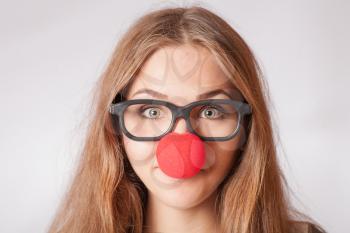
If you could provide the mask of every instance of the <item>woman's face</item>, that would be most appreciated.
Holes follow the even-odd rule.
[[[211,54],[208,50],[202,47],[194,47],[190,45],[182,45],[175,47],[165,47],[158,50],[147,60],[130,87],[126,96],[127,99],[142,99],[140,98],[165,100],[180,106],[196,101],[196,96],[216,89],[220,89],[225,91],[237,99],[238,95],[236,90],[220,68]],[[158,166],[156,152],[159,141],[135,141],[122,134],[122,141],[129,160],[136,173],[145,185],[150,193],[165,204],[178,208],[189,208],[202,202],[214,193],[218,186],[229,172],[232,167],[236,157],[236,152],[240,145],[244,130],[242,125],[238,134],[233,138],[227,141],[204,141],[206,161],[202,171],[190,178],[182,179],[178,179],[167,176]],[[181,134],[187,131],[185,120],[180,118],[176,121],[173,131]],[[230,99],[227,95],[220,93],[205,99]],[[152,93],[140,93],[135,95],[133,94],[145,88],[155,91]],[[153,94],[156,92],[163,93],[160,95]]]

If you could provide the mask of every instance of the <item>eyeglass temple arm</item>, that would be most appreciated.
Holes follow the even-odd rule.
[[[241,107],[241,110],[243,115],[247,114],[251,114],[252,113],[252,109],[250,105],[246,103],[243,103]]]
[[[109,108],[108,112],[112,114],[119,115],[119,106],[115,104],[111,104]]]

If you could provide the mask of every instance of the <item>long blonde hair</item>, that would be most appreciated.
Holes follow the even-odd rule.
[[[287,186],[276,157],[276,144],[274,140],[270,114],[267,107],[268,97],[267,86],[262,77],[261,71],[251,50],[238,33],[218,15],[200,6],[178,7],[155,10],[141,17],[131,26],[118,43],[108,65],[98,81],[95,92],[91,117],[76,174],[70,184],[70,188],[62,202],[50,227],[49,232],[120,233],[142,233],[147,199],[147,190],[131,168],[120,140],[120,133],[115,125],[115,121],[108,111],[110,103],[121,101],[131,82],[149,56],[162,46],[188,44],[204,46],[216,57],[223,70],[252,107],[252,115],[246,120],[247,141],[238,164],[219,186],[219,199],[220,223],[224,233],[255,233],[259,232],[270,233],[281,233],[294,232],[293,217],[296,213],[289,204],[286,193]]]

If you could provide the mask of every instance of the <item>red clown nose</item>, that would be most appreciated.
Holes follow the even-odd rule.
[[[194,134],[190,133],[179,134],[174,132],[171,132],[162,138],[159,142],[156,152],[157,159],[159,167],[164,173],[171,177],[178,178],[190,178],[198,173],[205,162],[205,149],[203,141],[199,137]]]

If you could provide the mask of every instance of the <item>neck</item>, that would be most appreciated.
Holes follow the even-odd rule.
[[[145,233],[153,233],[157,232],[168,233],[215,233],[219,232],[218,223],[218,218],[217,214],[215,210],[215,199],[217,195],[217,192],[215,192],[203,202],[197,205],[190,208],[184,209],[179,209],[165,204],[158,199],[150,192],[149,193],[147,204],[145,223],[144,230]]]

